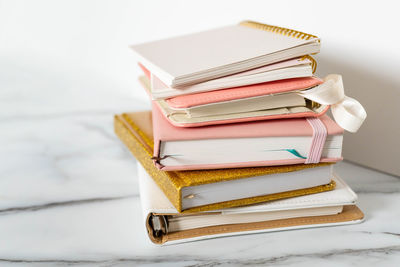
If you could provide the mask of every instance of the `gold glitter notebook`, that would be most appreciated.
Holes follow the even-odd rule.
[[[153,153],[153,135],[151,110],[142,112],[126,113],[115,116],[114,122],[115,132],[157,184],[178,211],[188,213],[221,209],[247,205],[280,199],[328,191],[334,189],[335,184],[332,180],[331,163],[289,165],[283,166],[260,167],[229,169],[182,171],[162,171],[156,168],[152,159]],[[324,177],[318,178],[319,173]]]

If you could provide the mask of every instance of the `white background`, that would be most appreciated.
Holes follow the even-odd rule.
[[[119,112],[144,108],[148,105],[146,97],[135,78],[140,74],[128,45],[236,23],[248,19],[295,29],[314,34],[322,38],[322,52],[316,57],[318,61],[318,73],[323,76],[329,73],[341,73],[343,77],[347,94],[359,100],[367,110],[369,118],[357,134],[347,134],[345,138],[344,151],[345,158],[382,170],[400,175],[400,165],[397,153],[400,149],[400,106],[400,81],[399,10],[396,1],[374,1],[370,3],[363,1],[10,1],[0,1],[0,99],[3,111],[0,118],[47,116],[59,112]]]

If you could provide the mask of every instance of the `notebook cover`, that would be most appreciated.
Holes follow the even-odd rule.
[[[311,228],[319,227],[336,226],[359,223],[363,221],[364,215],[362,211],[355,205],[345,205],[341,213],[334,215],[315,216],[294,218],[268,221],[249,223],[214,226],[200,228],[171,233],[157,237],[151,234],[151,230],[148,223],[146,225],[149,236],[152,242],[159,245],[167,243],[169,244],[195,241],[212,238],[249,234],[283,231],[288,230]]]
[[[177,210],[179,212],[183,212],[181,208],[181,191],[183,187],[199,185],[263,175],[301,170],[321,166],[325,166],[330,163],[309,164],[307,165],[302,164],[296,165],[268,167],[229,169],[186,171],[176,171],[172,172],[162,171],[156,168],[151,158],[153,154],[153,142],[152,115],[150,111],[145,112],[127,113],[115,116],[114,122],[115,132],[162,190]],[[194,212],[212,210],[246,205],[279,199],[309,194],[332,190],[335,186],[334,182],[326,185],[268,195],[229,201],[196,207],[185,210],[184,212]]]
[[[138,165],[138,171],[141,203],[146,227],[150,240],[157,244],[168,242],[185,242],[188,240],[194,240],[194,234],[197,232],[196,240],[216,237],[221,235],[216,233],[208,233],[208,226],[199,231],[186,231],[185,235],[176,236],[176,234],[159,236],[155,235],[149,222],[150,215],[163,215],[176,214],[177,211],[155,183],[148,175],[142,166]],[[241,207],[220,210],[216,210],[216,213],[231,214],[272,211],[292,209],[311,208],[329,206],[345,205],[350,206],[354,205],[357,199],[356,195],[346,183],[339,177],[336,174],[333,180],[336,182],[336,189],[326,192],[279,200],[260,204]],[[236,235],[243,234],[242,230],[234,232],[226,232],[225,235]],[[276,228],[271,228],[270,231],[277,231],[282,229],[278,227]],[[221,228],[228,225],[224,224],[215,229],[221,231]],[[242,224],[242,226],[246,226],[250,229],[251,225]],[[354,217],[354,220],[360,220],[361,218]],[[303,228],[312,227],[306,225]],[[362,217],[362,214],[357,215]],[[253,232],[251,229],[249,233]]]
[[[165,117],[160,110],[159,106],[153,101],[153,116],[154,138],[154,157],[160,158],[159,150],[162,142],[172,141],[191,140],[210,139],[266,137],[307,136],[312,136],[313,130],[311,126],[305,118],[285,120],[276,120],[249,122],[241,123],[190,128],[174,127]],[[161,165],[159,161],[155,161],[157,167],[165,171],[172,170],[210,169],[251,167],[280,165],[299,164],[304,163],[307,159],[296,159],[265,161],[241,162],[218,164],[203,164],[195,165],[167,166]],[[342,135],[344,130],[326,115],[325,115],[320,117],[326,128],[329,135]],[[342,157],[338,158],[321,158],[320,162],[334,162],[341,161]]]
[[[299,78],[280,80],[258,84],[225,89],[187,95],[178,96],[167,99],[166,102],[170,108],[188,108],[201,105],[223,102],[240,99],[267,95],[307,89],[323,83],[323,81],[316,77],[302,77],[304,78]]]
[[[153,116],[154,138],[154,142],[165,141],[191,140],[206,139],[248,138],[265,137],[279,137],[286,136],[290,137],[299,136],[312,136],[313,130],[310,124],[303,118],[299,119],[283,120],[262,121],[223,125],[217,125],[208,127],[188,128],[184,128],[174,127],[162,114],[158,107],[153,104]],[[320,117],[320,119],[324,124],[327,129],[328,135],[342,135],[344,130],[326,115]]]

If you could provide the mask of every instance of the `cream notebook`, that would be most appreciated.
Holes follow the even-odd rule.
[[[280,200],[249,206],[189,214],[179,214],[156,184],[148,175],[141,165],[138,165],[138,172],[141,202],[147,231],[151,241],[157,244],[170,243],[177,243],[225,236],[303,228],[348,224],[362,222],[363,214],[355,205],[357,196],[343,180],[336,176],[334,180],[337,185],[335,189],[331,191]]]
[[[158,77],[151,73],[150,77],[151,85],[151,94],[153,99],[163,99],[176,96],[216,90],[260,83],[279,80],[311,76],[316,67],[316,62],[311,56],[306,56],[293,59],[291,59],[253,69],[211,80],[192,85],[179,87],[180,88],[169,87],[161,81]],[[151,72],[148,70],[142,69],[146,72]]]
[[[130,46],[136,54],[139,62],[168,86],[173,87],[183,86],[197,83],[252,69],[288,59],[319,52],[320,47],[319,38],[315,36],[297,31],[269,25],[246,21],[239,24],[182,36]]]

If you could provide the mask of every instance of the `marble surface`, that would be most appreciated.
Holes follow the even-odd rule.
[[[84,77],[77,73],[66,75],[51,71],[10,64],[6,66],[3,61],[0,65],[0,220],[0,266],[61,266],[68,265],[91,266],[130,266],[134,265],[155,266],[216,266],[241,265],[334,266],[400,266],[400,182],[398,178],[344,162],[337,165],[337,171],[359,195],[359,205],[366,215],[366,222],[356,225],[250,235],[209,240],[178,245],[159,247],[150,243],[145,234],[140,206],[135,160],[114,135],[112,123],[114,113],[149,108],[144,95],[133,89],[135,85],[121,86],[117,83],[113,84],[102,75]]]

